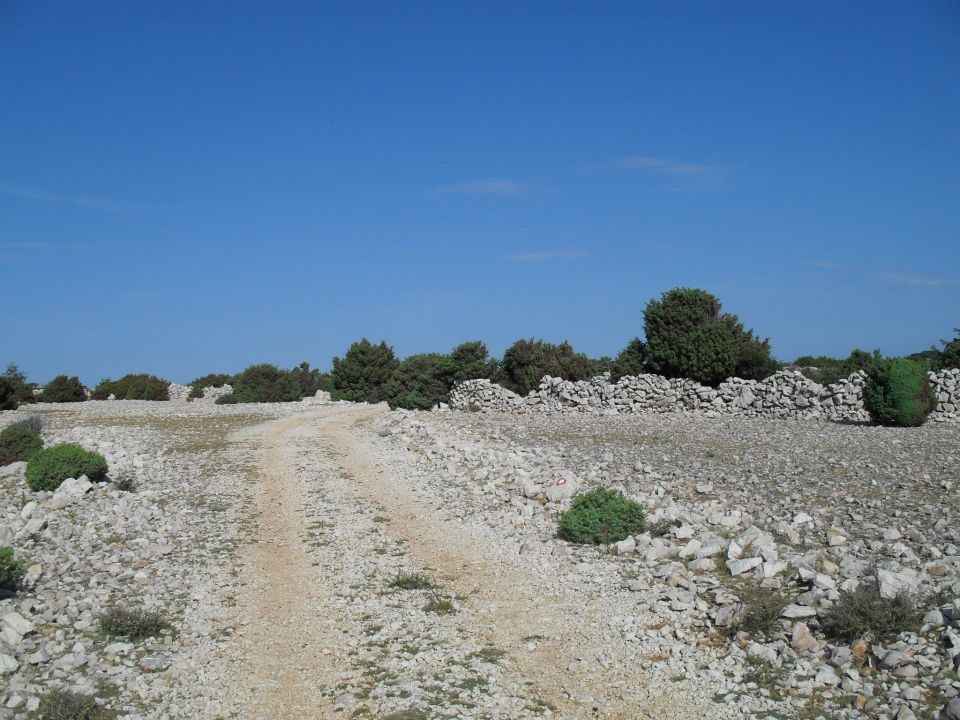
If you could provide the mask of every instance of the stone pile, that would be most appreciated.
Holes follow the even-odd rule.
[[[712,417],[724,414],[741,416],[827,420],[838,422],[868,422],[870,418],[862,403],[866,374],[860,371],[837,383],[823,386],[807,378],[799,371],[783,370],[761,381],[729,378],[714,389],[689,379],[671,379],[651,374],[624,377],[612,384],[607,376],[600,376],[584,381],[568,381],[545,375],[538,388],[524,398],[487,380],[471,380],[458,384],[451,393],[450,405],[453,409],[474,411],[563,413],[568,412],[584,412],[598,414],[693,411]],[[931,383],[939,404],[930,419],[937,422],[960,422],[960,370],[952,369],[930,374]]]
[[[939,373],[930,373],[931,386],[937,399],[937,407],[930,417],[929,421],[940,422],[960,422],[960,368],[942,369]]]
[[[172,401],[181,401],[183,402],[187,401],[187,397],[191,390],[190,386],[171,382],[168,388],[169,400]]]
[[[477,379],[463,382],[454,387],[450,395],[450,405],[456,409],[471,411],[489,411],[504,412],[518,409],[523,405],[523,400],[520,396],[505,388],[486,379]]]

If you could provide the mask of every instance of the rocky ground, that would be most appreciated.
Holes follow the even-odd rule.
[[[960,711],[960,636],[956,599],[960,592],[960,428],[942,425],[906,430],[765,419],[676,415],[521,415],[389,412],[371,406],[316,402],[248,406],[120,401],[42,407],[45,442],[76,442],[105,454],[111,467],[107,483],[69,483],[56,493],[31,493],[17,464],[0,470],[0,545],[11,545],[31,566],[22,586],[0,599],[0,718],[31,719],[48,693],[69,690],[95,697],[109,717],[138,718],[626,718],[951,718]],[[878,642],[828,639],[820,626],[832,603],[875,577],[890,598],[901,590],[923,597],[923,628]],[[579,547],[556,539],[556,520],[575,492],[599,485],[619,488],[648,507],[649,531],[611,547]],[[102,614],[116,608],[155,611],[164,622],[156,637],[135,639],[106,636],[99,627]],[[760,587],[778,603],[772,629],[750,632],[742,620]],[[0,426],[27,413],[2,413]]]

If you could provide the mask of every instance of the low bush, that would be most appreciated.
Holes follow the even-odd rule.
[[[389,583],[389,587],[394,589],[405,590],[424,590],[437,588],[436,586],[428,576],[418,573],[409,573],[407,574],[401,573]]]
[[[300,400],[302,396],[299,383],[288,373],[271,364],[259,364],[248,367],[233,380],[233,392],[238,402],[290,402]]]
[[[915,427],[922,424],[935,407],[936,401],[927,376],[927,370],[924,363],[904,358],[874,360],[867,371],[867,381],[864,391],[864,404],[874,421],[884,426],[903,427]]]
[[[162,631],[171,627],[162,613],[137,608],[133,609],[118,607],[112,607],[99,616],[99,623],[101,634],[105,637],[120,637],[135,640],[139,640],[159,635]]]
[[[74,376],[59,375],[52,380],[43,388],[43,392],[40,398],[41,402],[50,403],[55,403],[78,402],[87,400],[87,395],[86,390],[78,377]]]
[[[237,397],[234,393],[230,393],[217,397],[214,402],[218,405],[235,404],[239,402]]]
[[[93,696],[58,689],[49,692],[42,696],[34,717],[38,720],[113,720],[118,716],[115,712],[107,709],[98,704]]]
[[[43,429],[44,423],[42,416],[36,415],[30,415],[15,421],[8,427],[16,427],[27,430],[39,435]]]
[[[6,587],[11,586],[18,582],[25,574],[26,570],[26,564],[21,560],[16,558],[12,548],[4,546],[0,548],[0,587]]]
[[[574,498],[571,506],[559,519],[558,534],[562,539],[572,542],[584,544],[606,544],[620,541],[643,531],[646,520],[644,506],[626,498],[620,493],[614,490],[603,488],[596,488]]]
[[[752,585],[745,593],[742,598],[741,608],[734,622],[729,626],[728,631],[732,634],[743,631],[753,634],[760,634],[770,638],[778,631],[782,629],[781,613],[789,603],[788,598],[782,593],[770,589]]]
[[[35,491],[55,490],[66,478],[77,478],[85,474],[90,481],[98,481],[104,478],[108,469],[107,463],[104,457],[98,453],[87,450],[79,446],[70,444],[60,444],[39,451],[29,461],[26,468],[25,479],[29,487]]]
[[[839,599],[823,612],[820,617],[821,628],[828,638],[849,642],[858,639],[870,639],[876,641],[891,640],[904,631],[916,631],[920,626],[924,613],[917,599],[909,594],[903,593],[892,599],[882,598],[877,584],[870,582],[862,582],[854,591],[841,591]]]
[[[169,400],[169,381],[147,374],[129,374],[116,381],[106,379],[100,382],[91,394],[92,398],[96,400],[107,400],[111,394],[118,400],[132,400],[165,401]]]
[[[43,447],[43,441],[37,433],[16,425],[12,425],[0,432],[0,466],[20,461],[28,461],[38,453]]]
[[[646,353],[644,343],[638,338],[633,338],[620,352],[614,360],[610,370],[611,374],[610,382],[616,383],[623,376],[636,376],[645,372]]]

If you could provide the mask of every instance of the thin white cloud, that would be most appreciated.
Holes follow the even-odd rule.
[[[939,275],[890,272],[879,272],[872,273],[871,277],[883,283],[901,286],[930,287],[951,287],[960,286],[960,277],[943,276]]]
[[[540,251],[502,255],[499,259],[514,262],[542,262],[556,260],[566,260],[579,258],[585,255],[584,251],[577,249],[561,249],[557,250]]]
[[[85,209],[113,212],[122,212],[134,210],[140,210],[151,206],[147,203],[127,202],[110,199],[52,193],[6,184],[0,184],[0,194],[31,200],[69,205]]]
[[[532,187],[512,180],[501,178],[488,178],[475,180],[439,188],[435,191],[440,194],[482,196],[480,195],[497,196],[518,196],[528,194],[533,191]]]
[[[843,268],[842,264],[832,261],[807,261],[803,263],[809,267],[821,269],[838,270]]]
[[[727,169],[722,166],[699,163],[686,162],[668,158],[644,156],[625,156],[609,162],[608,166],[631,170],[639,170],[662,175],[694,177],[708,175]]]

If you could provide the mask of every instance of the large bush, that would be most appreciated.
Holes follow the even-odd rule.
[[[40,398],[42,402],[51,403],[78,402],[87,400],[86,390],[78,377],[74,376],[59,375],[52,380],[43,388],[43,392]]]
[[[543,377],[547,375],[573,381],[589,379],[591,375],[590,362],[585,354],[575,352],[572,346],[565,341],[557,345],[534,339],[522,339],[517,341],[505,351],[499,372],[496,379],[499,384],[523,396],[538,387]]]
[[[364,339],[352,344],[343,358],[334,357],[332,377],[335,398],[358,402],[379,402],[385,399],[386,386],[399,364],[392,348],[382,341],[377,346]]]
[[[300,400],[302,396],[300,386],[290,373],[282,370],[274,365],[264,363],[249,367],[234,378],[233,393],[239,402],[243,403],[254,402],[290,402]]]
[[[645,308],[644,317],[646,340],[646,363],[649,370],[670,378],[690,378],[714,387],[728,377],[738,375],[753,379],[776,370],[776,364],[770,356],[768,341],[759,339],[743,327],[735,315],[720,312],[722,304],[716,297],[702,290],[686,288],[675,288],[663,294],[660,300],[651,300]]]
[[[28,461],[43,448],[43,441],[38,434],[15,424],[0,431],[0,466],[20,461]]]
[[[926,363],[904,358],[876,359],[867,370],[867,382],[864,389],[864,404],[874,421],[884,426],[915,427],[922,424],[935,407],[936,401],[928,380]]]
[[[435,353],[412,355],[399,364],[384,388],[383,396],[393,409],[398,408],[428,410],[439,403],[448,401],[453,369],[450,356]]]
[[[105,458],[98,453],[86,450],[80,446],[69,444],[60,444],[41,450],[30,459],[26,467],[25,478],[28,485],[34,491],[55,490],[66,478],[77,478],[84,474],[92,481],[99,481],[105,477],[108,467]]]
[[[571,542],[587,544],[603,544],[617,542],[630,536],[643,532],[646,520],[644,506],[626,498],[617,491],[604,488],[596,488],[574,498],[570,508],[564,512],[559,521],[558,533],[561,538]]]
[[[91,397],[96,400],[107,400],[111,394],[118,400],[134,400],[165,401],[169,400],[169,381],[147,374],[129,374],[115,381],[108,379],[101,381],[93,391]]]

